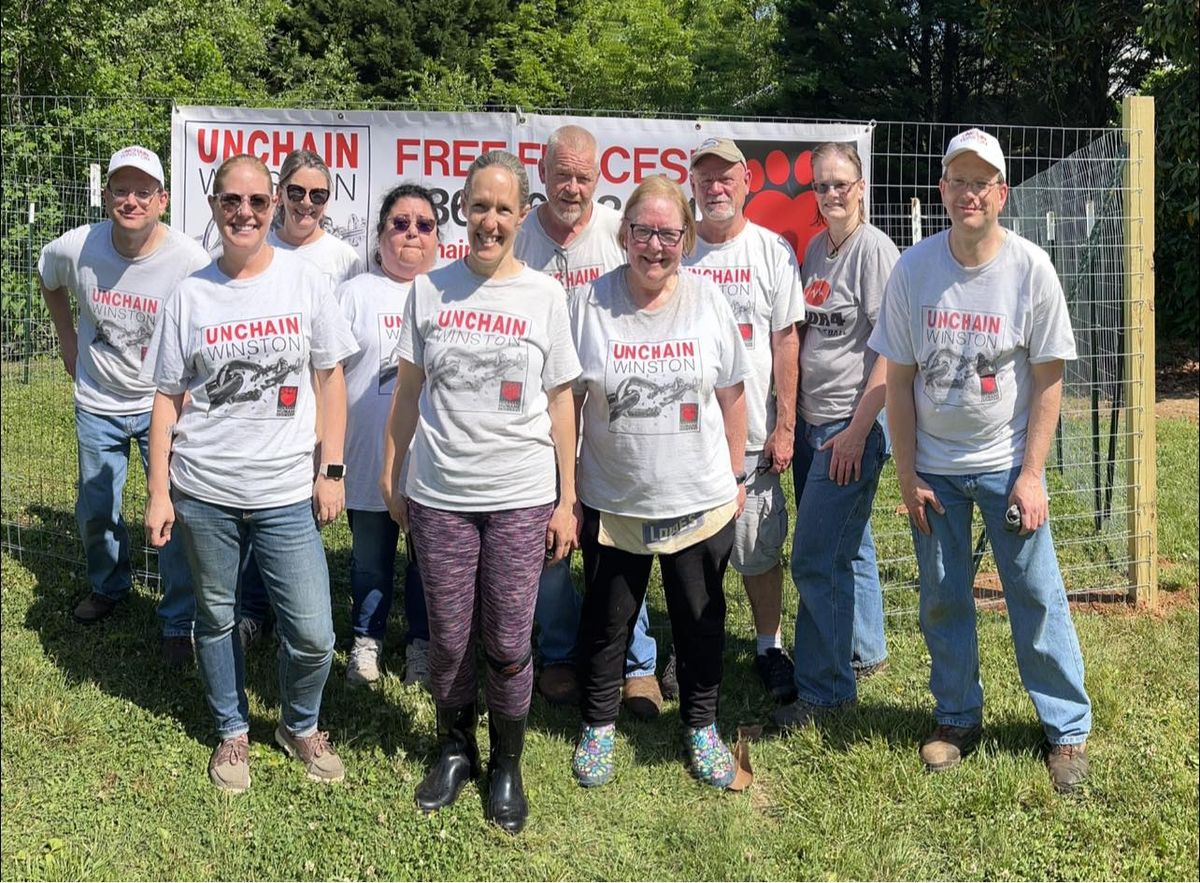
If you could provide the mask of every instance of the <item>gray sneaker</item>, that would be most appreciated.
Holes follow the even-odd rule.
[[[1086,746],[1085,742],[1074,745],[1054,745],[1049,747],[1046,758],[1046,762],[1054,789],[1061,794],[1071,794],[1086,780],[1089,770]]]
[[[293,736],[281,722],[275,732],[275,741],[289,756],[297,758],[304,764],[308,779],[324,783],[340,782],[344,779],[345,771],[342,762],[330,744],[328,733],[319,730],[306,737]]]
[[[369,686],[378,682],[382,676],[379,660],[382,649],[382,640],[370,637],[356,636],[350,651],[346,674],[347,684],[351,686]]]
[[[212,754],[208,767],[209,778],[217,788],[232,793],[242,793],[250,787],[250,778],[248,760],[248,734],[242,734],[221,742]]]
[[[428,640],[414,638],[406,648],[406,658],[405,673],[403,682],[406,687],[418,684],[425,689],[429,689],[430,677],[428,663]]]

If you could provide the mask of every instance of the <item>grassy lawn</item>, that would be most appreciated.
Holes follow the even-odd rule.
[[[799,734],[767,737],[751,746],[757,780],[744,795],[718,793],[692,782],[682,767],[676,704],[656,722],[619,721],[617,774],[611,785],[589,792],[574,785],[568,766],[578,716],[534,700],[524,771],[532,812],[525,834],[511,838],[483,823],[479,788],[469,787],[454,808],[425,818],[413,806],[413,791],[434,751],[433,703],[426,693],[400,685],[402,623],[396,622],[385,653],[396,670],[376,692],[345,688],[348,537],[343,520],[327,533],[340,645],[322,713],[349,771],[342,786],[315,786],[271,744],[277,697],[273,653],[264,646],[249,659],[253,788],[237,798],[215,792],[203,772],[214,740],[197,674],[169,674],[158,665],[153,593],[142,584],[115,619],[89,630],[73,624],[69,612],[83,585],[70,532],[72,464],[70,410],[5,382],[5,521],[31,528],[23,538],[44,553],[2,558],[0,878],[8,879],[505,879],[1197,879],[1198,752],[1197,429],[1185,420],[1159,423],[1161,612],[1136,616],[1120,605],[1076,614],[1094,709],[1090,784],[1078,798],[1053,794],[1039,755],[1042,737],[1016,673],[1005,616],[993,611],[978,614],[983,676],[988,703],[985,737],[979,752],[959,769],[936,777],[922,772],[916,746],[932,724],[927,657],[903,588],[889,602],[890,671],[863,684],[859,707]],[[750,611],[731,575],[729,636],[720,723],[727,737],[740,725],[767,722],[771,708],[753,677]],[[48,465],[44,478],[14,486],[12,477],[34,452]],[[903,580],[902,531],[894,530],[893,566]],[[652,621],[666,625],[660,588],[652,596]],[[20,419],[37,424],[35,436],[11,431]],[[787,590],[787,622],[795,614],[794,592]]]

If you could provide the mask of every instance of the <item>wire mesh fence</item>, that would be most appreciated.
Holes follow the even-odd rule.
[[[1129,298],[1128,232],[1139,219],[1128,217],[1129,132],[1118,129],[1037,128],[980,123],[1000,140],[1008,159],[1010,192],[1003,223],[1045,248],[1063,280],[1080,357],[1067,368],[1062,415],[1048,471],[1055,535],[1068,592],[1074,597],[1125,597],[1130,591],[1133,521],[1130,508],[1131,440],[1150,416],[1130,407],[1132,388],[1142,383],[1144,353],[1130,353]],[[100,219],[100,173],[114,148],[140,142],[169,157],[172,106],[165,100],[4,96],[0,120],[2,195],[0,237],[3,252],[0,373],[3,383],[3,467],[0,471],[2,548],[12,555],[54,557],[83,567],[73,512],[76,469],[71,388],[59,359],[56,338],[40,296],[35,262],[42,246],[68,229]],[[871,219],[902,249],[949,226],[937,189],[944,144],[967,124],[874,122],[870,188]],[[881,482],[872,518],[889,615],[910,612],[916,608],[916,569],[910,532],[890,466]],[[145,497],[140,462],[133,456],[123,510],[137,537]],[[979,524],[977,595],[999,598],[999,583]],[[153,551],[135,550],[136,571],[147,584],[157,581]]]

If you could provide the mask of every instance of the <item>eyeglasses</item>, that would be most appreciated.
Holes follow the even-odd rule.
[[[329,188],[317,188],[307,189],[299,185],[294,184],[290,184],[285,187],[285,192],[289,201],[296,203],[302,202],[307,194],[313,206],[319,206],[323,205],[328,201],[330,194]]]
[[[419,218],[414,221],[407,216],[396,216],[391,219],[391,225],[394,231],[402,233],[407,232],[414,223],[418,232],[424,235],[428,235],[434,232],[436,228],[436,224],[433,220],[425,218]]]
[[[116,201],[123,202],[132,194],[136,201],[142,204],[149,203],[152,198],[162,190],[162,187],[151,189],[140,189],[118,188],[108,187],[109,191]]]
[[[966,191],[974,195],[983,196],[990,192],[993,188],[1002,183],[998,176],[990,181],[980,180],[970,180],[959,177],[952,177],[943,179],[951,191],[960,192]]]
[[[227,214],[233,214],[237,212],[243,203],[248,203],[250,208],[253,212],[261,214],[269,210],[273,203],[270,195],[262,193],[245,195],[231,192],[214,193],[214,197],[223,211]]]
[[[661,228],[630,222],[628,226],[633,241],[639,244],[647,244],[654,235],[658,237],[662,246],[671,247],[678,245],[681,241],[685,232],[685,228]]]
[[[817,193],[823,195],[832,192],[839,196],[843,196],[856,184],[863,179],[859,178],[849,182],[843,182],[839,181],[831,182],[816,182],[813,186]]]

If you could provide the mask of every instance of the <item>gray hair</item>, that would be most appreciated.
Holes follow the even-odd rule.
[[[547,163],[551,163],[553,155],[561,145],[584,152],[589,152],[593,157],[593,165],[598,173],[599,167],[599,155],[598,144],[594,135],[584,127],[572,124],[568,124],[557,129],[548,137],[545,147],[544,158]]]
[[[528,205],[530,196],[530,186],[527,172],[519,159],[513,153],[503,150],[491,150],[480,155],[471,165],[468,170],[464,187],[464,199],[469,199],[472,183],[475,175],[482,170],[492,167],[500,167],[510,172],[518,184],[519,194],[519,207],[523,209]]]

